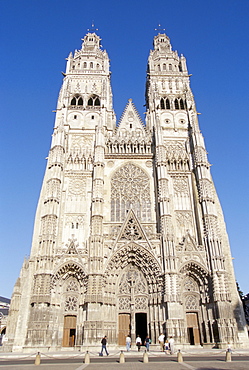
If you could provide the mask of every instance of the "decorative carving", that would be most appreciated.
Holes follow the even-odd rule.
[[[69,188],[68,186],[69,192],[69,194],[74,195],[81,195],[85,193],[86,181],[84,179],[80,178],[76,178],[74,179],[70,179],[69,184]]]
[[[179,176],[175,176],[171,178],[173,179],[173,185],[175,193],[178,194],[185,195],[189,195],[188,177]]]
[[[199,287],[197,283],[191,276],[187,276],[184,281],[183,285],[183,289],[184,291],[199,292]]]
[[[76,280],[70,280],[70,281],[67,286],[66,291],[67,292],[78,292],[79,288],[78,289],[78,284]]]
[[[130,240],[138,240],[142,239],[142,236],[141,231],[140,231],[136,222],[133,218],[130,218],[126,225],[126,226],[123,232],[122,237],[123,238]]]
[[[65,311],[77,311],[77,301],[78,301],[77,297],[73,296],[69,296],[69,298],[68,296],[65,302]]]
[[[199,307],[198,301],[196,296],[194,295],[187,295],[185,298],[185,308],[188,310],[197,310]]]
[[[150,220],[150,182],[148,177],[146,173],[140,168],[131,163],[130,163],[120,168],[118,171],[117,170],[111,180],[111,193],[112,207],[111,211],[112,221],[124,221],[127,212],[131,207],[139,219],[146,221]]]

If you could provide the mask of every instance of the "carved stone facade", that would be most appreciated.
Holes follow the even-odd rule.
[[[11,322],[8,326],[8,347],[14,351],[31,350],[41,348],[54,350],[70,346],[89,346],[99,344],[101,337],[107,334],[110,345],[123,345],[125,336],[130,333],[133,341],[138,333],[144,338],[148,333],[155,344],[161,331],[168,337],[173,336],[178,346],[205,345],[225,347],[229,341],[237,347],[247,343],[243,309],[237,293],[228,239],[221,209],[211,175],[203,138],[199,128],[194,99],[190,87],[185,58],[173,51],[168,36],[159,33],[154,39],[154,48],[149,54],[146,90],[146,124],[143,123],[133,103],[130,99],[117,126],[113,108],[108,55],[101,49],[99,36],[92,32],[84,37],[81,49],[69,55],[59,98],[51,147],[36,215],[31,255],[25,262],[13,293],[10,311]]]

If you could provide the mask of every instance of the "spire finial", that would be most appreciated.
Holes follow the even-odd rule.
[[[95,26],[94,21],[92,21],[91,28],[87,29],[87,31],[92,33],[93,32],[98,31],[98,30]]]
[[[157,28],[155,28],[155,31],[162,32],[162,31],[165,32],[165,28],[162,28],[161,24],[159,22]]]

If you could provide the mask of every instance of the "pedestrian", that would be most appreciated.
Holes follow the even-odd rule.
[[[149,352],[149,349],[151,341],[149,337],[149,335],[147,335],[145,339],[144,345],[145,345],[147,351]]]
[[[169,345],[168,338],[165,342],[165,353],[168,354],[169,354]]]
[[[129,351],[130,351],[131,345],[131,336],[130,338],[129,333],[126,338],[126,350]]]
[[[164,351],[164,340],[165,336],[162,332],[159,337],[158,338],[158,339],[160,346],[161,351],[165,352]]]
[[[100,354],[100,356],[103,356],[103,350],[105,350],[107,357],[109,354],[107,350],[107,336],[104,336],[101,341],[102,347]]]
[[[171,336],[169,340],[169,344],[170,354],[173,354],[174,352],[174,338]]]
[[[141,337],[138,335],[136,339],[136,345],[138,348],[139,353],[140,351],[140,350],[142,343]]]

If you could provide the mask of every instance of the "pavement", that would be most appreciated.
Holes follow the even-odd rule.
[[[120,369],[125,370],[186,370],[249,370],[249,349],[237,349],[232,351],[232,362],[225,362],[226,350],[216,349],[192,348],[188,350],[181,350],[183,358],[183,362],[178,362],[177,355],[177,351],[174,355],[169,355],[154,349],[148,353],[148,363],[143,362],[144,349],[138,352],[135,348],[128,352],[124,351],[125,363],[119,363],[121,349],[110,349],[110,356],[99,357],[98,351],[89,351],[90,359],[90,364],[84,363],[85,356],[85,352],[73,351],[53,352],[41,353],[41,362],[38,368],[45,370],[100,370],[116,370]],[[0,352],[0,369],[9,370],[37,370],[35,363],[36,353],[29,354],[27,353],[6,353]]]

